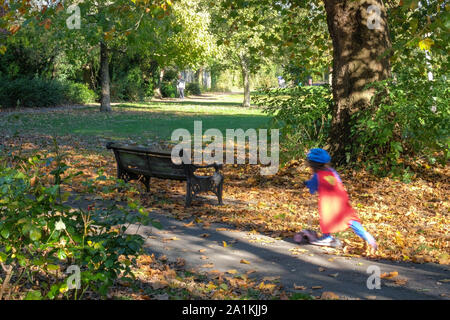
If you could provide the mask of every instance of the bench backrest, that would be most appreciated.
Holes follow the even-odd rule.
[[[183,165],[177,165],[172,162],[171,155],[170,153],[153,152],[144,148],[108,144],[108,148],[113,150],[115,154],[117,163],[122,169],[136,174],[140,174],[154,177],[179,180],[186,180],[186,172]]]

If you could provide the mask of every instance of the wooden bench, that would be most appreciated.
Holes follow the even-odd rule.
[[[186,181],[186,198],[185,203],[186,207],[190,206],[193,198],[200,192],[212,191],[218,198],[219,204],[223,204],[222,200],[223,184],[224,176],[219,171],[224,166],[216,164],[202,166],[191,164],[173,164],[171,157],[171,153],[155,152],[148,148],[123,144],[112,142],[108,142],[105,148],[113,150],[117,164],[117,177],[125,181],[136,180],[141,181],[145,186],[148,193],[150,189],[150,179],[153,177],[163,179]],[[196,170],[202,168],[209,168],[212,167],[216,169],[212,176],[203,176],[195,175]]]

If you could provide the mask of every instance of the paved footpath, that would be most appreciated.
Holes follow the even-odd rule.
[[[262,279],[266,277],[278,277],[285,290],[294,291],[320,296],[322,292],[330,291],[345,299],[446,299],[450,299],[450,266],[434,264],[418,264],[339,256],[330,254],[323,248],[309,245],[303,246],[284,240],[278,240],[259,234],[236,230],[233,226],[215,223],[204,229],[202,224],[190,223],[193,219],[181,221],[154,212],[151,217],[160,221],[163,226],[162,231],[152,227],[130,227],[129,232],[137,232],[146,237],[145,248],[157,257],[165,255],[169,261],[174,261],[178,258],[185,258],[187,268],[206,272],[212,270],[226,271],[234,268],[241,274],[253,269],[257,271],[250,276]],[[381,279],[380,289],[369,290],[367,286],[368,279],[373,273],[366,273],[370,266],[379,267],[380,273],[398,272],[398,276],[390,280]],[[304,286],[304,290],[295,290],[294,287]],[[251,264],[241,263],[242,258]]]
[[[253,270],[249,277],[261,280],[266,277],[279,279],[285,290],[320,296],[322,292],[330,291],[338,295],[343,299],[383,299],[396,300],[431,299],[450,300],[450,266],[429,263],[419,264],[340,256],[331,254],[325,248],[308,245],[299,246],[292,241],[275,239],[261,234],[236,230],[234,226],[212,222],[207,229],[203,224],[192,223],[193,218],[182,221],[165,215],[151,212],[148,216],[162,223],[163,228],[159,230],[153,227],[130,225],[128,233],[139,233],[146,239],[144,246],[148,253],[159,257],[165,255],[169,261],[176,261],[178,257],[185,259],[186,270],[193,269],[200,273],[215,270],[223,272],[234,269],[240,274]],[[380,274],[394,272],[398,272],[398,276],[390,280],[381,279],[380,289],[367,289],[368,278],[374,273],[366,273],[371,266],[379,267]],[[86,209],[88,202],[76,200],[73,195],[68,204]],[[104,202],[99,200],[95,207],[101,207]],[[249,264],[241,263],[244,258]],[[306,287],[302,291],[298,287]],[[374,284],[375,280],[368,282]]]

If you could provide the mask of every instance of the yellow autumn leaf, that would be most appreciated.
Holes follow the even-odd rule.
[[[419,47],[420,49],[425,51],[426,50],[430,50],[432,45],[434,44],[434,42],[433,40],[429,38],[425,38],[419,42]]]
[[[261,290],[266,290],[273,291],[271,290],[275,289],[276,285],[274,284],[266,284],[263,282],[262,281],[258,287]]]
[[[242,259],[241,258],[240,263],[245,264],[252,264],[250,262],[244,259]]]

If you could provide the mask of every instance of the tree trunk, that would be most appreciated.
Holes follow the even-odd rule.
[[[195,82],[197,82],[201,88],[203,85],[203,75],[204,69],[205,68],[201,67],[196,71],[195,76]]]
[[[250,106],[250,72],[247,64],[244,58],[241,58],[241,65],[243,80],[244,92],[244,96],[243,107],[245,107],[249,108]]]
[[[102,41],[100,44],[101,49],[100,52],[100,70],[101,92],[101,101],[100,112],[111,112],[110,95],[110,81],[109,70],[108,49],[106,44]]]
[[[355,135],[351,136],[351,128],[354,115],[368,107],[375,91],[363,88],[366,84],[385,79],[390,76],[389,52],[391,45],[387,20],[386,10],[381,0],[364,0],[360,1],[346,0],[324,0],[327,17],[328,30],[332,39],[333,49],[332,89],[333,93],[332,120],[330,134],[330,151],[333,156],[333,161],[339,164],[344,163],[347,157],[347,152],[351,156],[355,147]]]
[[[163,98],[161,90],[161,87],[163,80],[165,72],[165,71],[163,67],[160,71],[159,79],[157,87],[154,90],[154,97],[159,98],[157,99],[161,99]]]

